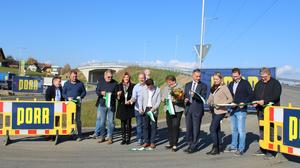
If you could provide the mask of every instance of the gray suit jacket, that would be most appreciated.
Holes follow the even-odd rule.
[[[155,86],[155,90],[153,95],[152,98],[151,103],[152,101],[152,107],[151,111],[157,116],[158,115],[159,105],[160,107],[161,97],[160,88],[159,88]],[[139,110],[145,112],[148,102],[148,90],[145,86],[144,89],[143,87],[141,93],[141,97],[142,98],[138,99],[138,102],[140,106],[139,105]]]

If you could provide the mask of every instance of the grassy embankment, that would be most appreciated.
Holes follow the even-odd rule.
[[[6,72],[6,73],[8,72],[13,73],[17,75],[18,75],[19,71],[18,73],[19,69],[17,68],[4,67],[0,67],[0,72]],[[45,73],[41,73],[37,72],[28,71],[27,70],[26,75],[31,76],[40,76],[38,77],[42,76],[45,76]]]
[[[93,127],[95,126],[96,114],[95,100],[91,101],[87,101],[82,104],[82,122],[84,127]],[[179,74],[175,72],[163,70],[154,69],[150,69],[151,71],[151,76],[155,81],[156,85],[157,85],[162,88],[164,87],[165,79],[166,75],[173,75],[177,77],[177,81],[182,84],[184,84],[189,78],[185,76]],[[132,81],[137,84],[137,77],[138,73],[144,70],[144,68],[136,67],[129,67],[125,69],[116,73],[114,77],[117,81],[121,81],[122,76],[126,71],[130,73],[132,77]],[[163,110],[163,106],[162,103],[159,112],[159,118],[160,120],[165,118],[165,113]],[[120,126],[120,121],[117,119],[115,120],[116,126]],[[135,123],[135,119],[133,119],[133,123]]]

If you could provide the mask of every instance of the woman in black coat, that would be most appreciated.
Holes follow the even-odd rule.
[[[116,118],[120,119],[121,121],[122,143],[121,141],[122,145],[126,144],[130,144],[131,132],[132,127],[131,124],[131,120],[134,116],[134,104],[131,104],[129,100],[131,99],[133,89],[134,85],[135,84],[131,83],[131,78],[128,72],[125,72],[121,83],[117,85],[116,89],[117,99],[117,109]]]

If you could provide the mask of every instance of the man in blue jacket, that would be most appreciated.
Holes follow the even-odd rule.
[[[84,84],[79,80],[78,79],[76,70],[71,70],[70,75],[70,80],[69,80],[64,84],[63,88],[63,92],[62,94],[65,99],[66,100],[70,101],[72,100],[76,101],[76,116],[75,118],[77,130],[78,134],[77,141],[82,141],[83,139],[81,129],[81,101],[86,95],[86,90]]]
[[[243,155],[245,148],[246,133],[245,126],[246,119],[247,113],[247,105],[242,105],[252,102],[253,98],[253,92],[252,88],[250,84],[247,80],[242,79],[242,76],[240,70],[241,69],[235,68],[233,69],[232,70],[232,77],[233,81],[228,86],[231,93],[233,97],[233,103],[237,104],[240,106],[236,106],[231,109],[230,117],[231,125],[232,137],[231,144],[226,148],[225,152],[234,152],[236,156],[239,156]],[[239,138],[239,143],[238,141]]]

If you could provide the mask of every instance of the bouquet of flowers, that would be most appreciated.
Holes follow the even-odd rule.
[[[184,91],[180,88],[176,88],[174,89],[170,92],[170,95],[177,101],[183,101],[184,97]]]

